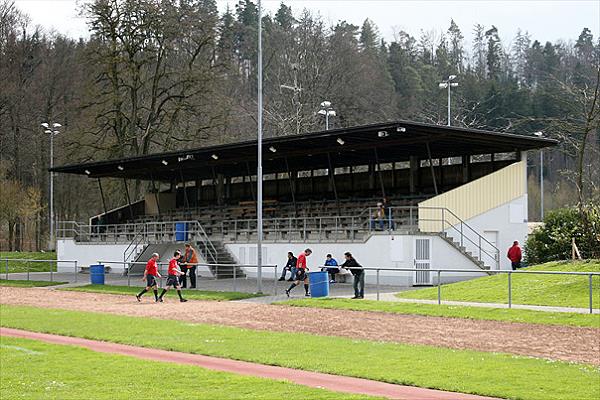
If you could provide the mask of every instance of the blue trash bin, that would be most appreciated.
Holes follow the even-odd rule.
[[[187,223],[183,222],[177,222],[175,225],[175,240],[179,242],[182,242],[187,241],[188,237],[187,227]]]
[[[105,266],[103,265],[90,265],[90,280],[91,284],[105,285]]]
[[[309,282],[311,297],[316,298],[321,297],[325,297],[329,296],[329,275],[327,271],[320,272],[309,272]]]

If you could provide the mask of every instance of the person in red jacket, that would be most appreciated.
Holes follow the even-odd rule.
[[[290,297],[290,293],[293,288],[299,285],[302,281],[304,282],[305,294],[306,297],[310,296],[309,291],[309,286],[308,269],[307,265],[306,258],[312,254],[312,250],[308,248],[306,250],[298,255],[296,265],[296,273],[295,280],[288,289],[285,290],[287,297]]]
[[[521,266],[522,252],[520,247],[518,241],[514,241],[513,246],[509,248],[507,255],[511,262],[512,268],[512,270],[515,270]]]

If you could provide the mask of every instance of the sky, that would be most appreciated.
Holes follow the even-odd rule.
[[[600,0],[522,0],[464,0],[460,1],[436,0],[286,0],[285,4],[292,7],[293,12],[297,15],[305,8],[319,14],[324,20],[332,25],[341,20],[360,26],[365,18],[369,18],[377,25],[382,36],[388,41],[393,40],[395,32],[403,30],[418,38],[421,30],[429,31],[433,30],[438,34],[447,30],[451,17],[458,24],[468,44],[470,43],[472,28],[477,22],[488,28],[493,24],[498,28],[503,43],[510,43],[516,35],[518,29],[529,32],[532,38],[541,42],[563,40],[576,40],[584,27],[588,27],[597,39],[600,29]],[[33,24],[42,26],[74,38],[89,36],[85,19],[78,15],[79,4],[90,0],[15,0],[18,7],[29,15]],[[275,14],[282,0],[263,0],[263,7],[266,13]],[[233,10],[238,0],[217,0],[219,10],[224,11],[228,5]]]

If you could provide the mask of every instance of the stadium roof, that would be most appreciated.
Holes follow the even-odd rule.
[[[267,138],[263,140],[263,170],[264,174],[289,171],[326,168],[337,167],[372,164],[376,162],[383,163],[408,161],[410,156],[428,160],[430,154],[433,159],[468,155],[516,152],[542,148],[557,145],[556,140],[529,135],[514,134],[402,121],[390,122],[335,129],[296,135]],[[119,159],[61,166],[53,168],[54,172],[86,175],[92,178],[101,178],[105,177],[165,181],[173,181],[201,179],[212,179],[217,172],[229,176],[241,176],[255,173],[257,160],[256,140],[211,146]]]

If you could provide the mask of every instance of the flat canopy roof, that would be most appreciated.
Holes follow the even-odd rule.
[[[302,134],[263,139],[263,170],[265,174],[299,170],[329,168],[330,162],[332,167],[338,167],[374,164],[376,159],[380,163],[408,161],[410,156],[428,160],[430,151],[432,159],[482,154],[517,152],[557,145],[556,140],[529,135],[514,134],[402,121],[394,121]],[[105,177],[165,181],[212,179],[218,172],[227,176],[241,176],[255,173],[257,162],[257,140],[211,146],[119,159],[68,165],[52,168],[54,172],[86,175],[92,178],[101,178]]]

